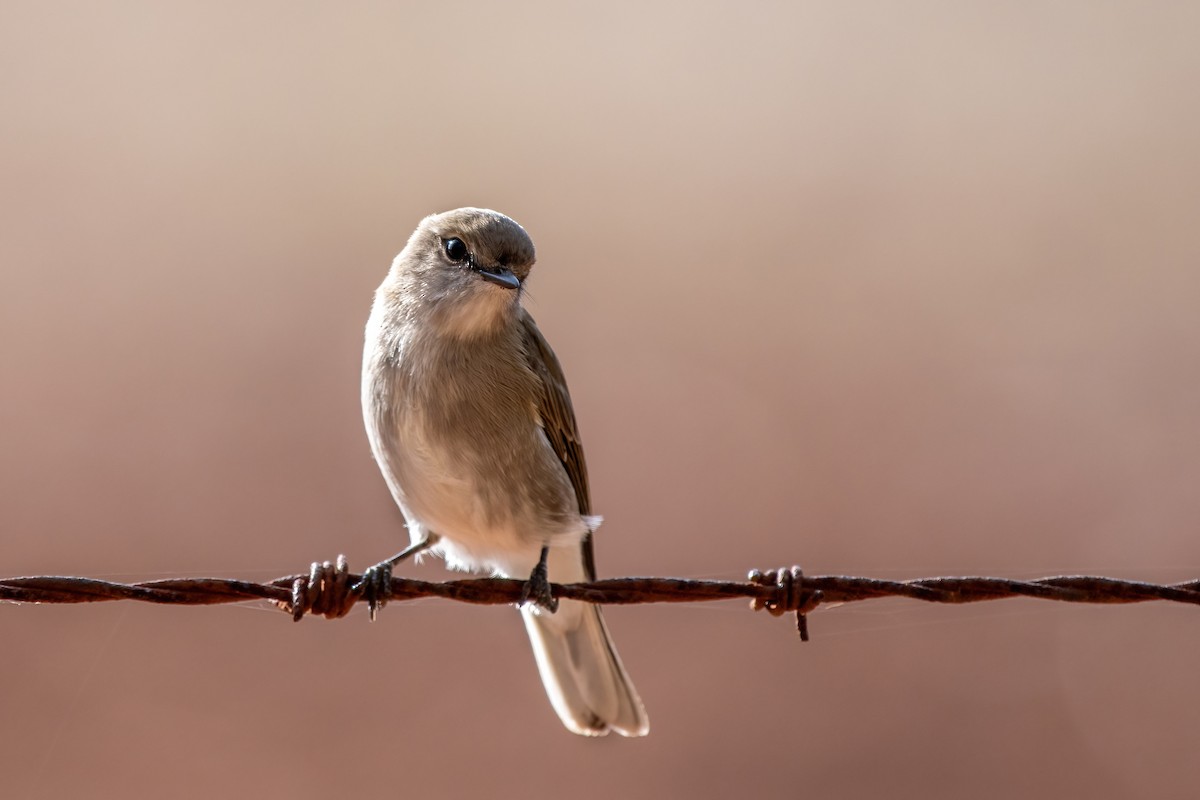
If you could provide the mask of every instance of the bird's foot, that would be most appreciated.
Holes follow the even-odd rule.
[[[369,615],[372,622],[376,619],[378,611],[384,607],[391,596],[391,589],[393,561],[390,559],[379,563],[365,570],[360,581],[355,585],[354,589],[361,592],[368,605]]]
[[[558,610],[558,600],[553,596],[549,580],[545,554],[533,570],[522,591],[520,602],[521,606],[532,603],[552,614]]]
[[[359,582],[352,587],[368,604],[370,619],[375,621],[378,610],[383,608],[391,596],[392,572],[395,565],[411,557],[426,551],[437,543],[439,537],[433,533],[429,533],[420,540],[411,544],[406,549],[366,570]]]

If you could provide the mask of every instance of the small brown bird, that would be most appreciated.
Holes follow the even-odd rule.
[[[646,735],[649,725],[645,710],[615,650],[598,606],[573,600],[554,601],[548,580],[564,583],[594,580],[593,534],[602,519],[592,514],[584,456],[565,379],[559,362],[520,300],[536,255],[526,230],[507,216],[491,210],[463,208],[422,219],[377,292],[366,330],[362,392],[365,422],[373,453],[407,521],[411,546],[372,571],[376,579],[405,557],[426,551],[444,556],[449,567],[529,579],[521,610],[548,697],[567,728],[583,735]]]

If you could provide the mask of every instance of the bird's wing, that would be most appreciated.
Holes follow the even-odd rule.
[[[522,311],[521,319],[529,367],[540,380],[541,390],[538,400],[538,411],[544,432],[563,465],[574,488],[581,516],[591,516],[591,506],[585,458],[569,393],[561,366],[553,351],[527,312]],[[595,570],[592,537],[589,532],[583,543],[584,566],[589,580],[595,580]]]

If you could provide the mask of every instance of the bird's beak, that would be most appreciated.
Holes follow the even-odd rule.
[[[502,267],[491,268],[477,267],[476,270],[484,279],[503,287],[515,290],[520,288],[521,284],[520,280],[510,269]]]

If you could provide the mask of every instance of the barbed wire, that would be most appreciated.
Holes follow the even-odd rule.
[[[1168,601],[1200,605],[1200,580],[1164,585],[1094,576],[1057,576],[1028,581],[989,577],[938,577],[899,581],[833,575],[807,576],[797,567],[751,572],[746,582],[647,577],[605,579],[586,583],[552,584],[553,597],[602,604],[680,603],[749,598],[753,609],[775,614],[794,613],[801,640],[808,641],[807,614],[823,603],[848,603],[888,597],[903,597],[926,602],[960,604],[1020,597],[1078,603],[1126,604],[1153,601]],[[83,603],[125,600],[182,605],[215,605],[257,600],[269,600],[299,620],[308,613],[332,618],[344,617],[358,601],[366,600],[363,576],[350,573],[344,555],[335,562],[315,562],[307,575],[284,576],[264,583],[218,578],[176,578],[133,583],[119,583],[80,577],[40,576],[0,579],[0,600],[22,603]],[[373,598],[372,606],[431,597],[476,604],[513,604],[521,601],[524,581],[500,578],[477,578],[439,582],[393,577],[381,596]]]

